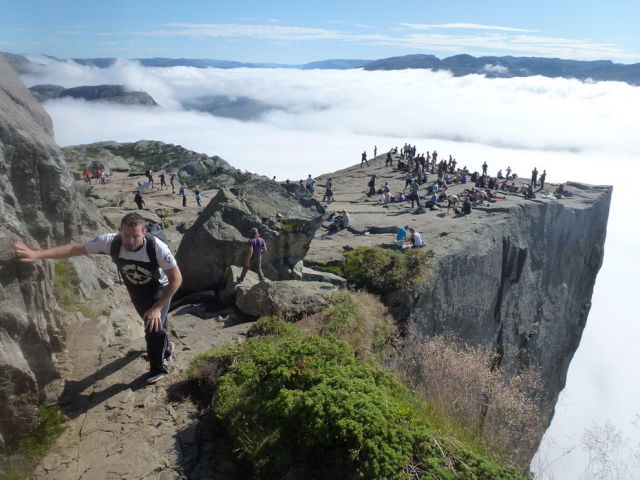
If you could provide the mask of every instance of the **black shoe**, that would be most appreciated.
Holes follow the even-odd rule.
[[[163,378],[168,374],[162,372],[154,375],[149,374],[151,375],[146,379],[146,384],[153,384],[157,382]]]

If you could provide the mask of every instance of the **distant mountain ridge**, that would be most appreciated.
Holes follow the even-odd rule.
[[[394,70],[414,68],[451,71],[456,77],[471,74],[482,74],[492,78],[499,77],[507,78],[539,75],[553,78],[560,77],[584,80],[591,79],[595,81],[620,81],[635,85],[640,85],[640,63],[628,65],[624,64],[617,64],[609,60],[587,61],[558,59],[560,58],[498,56],[474,57],[470,55],[463,54],[449,57],[441,60],[432,55],[411,55],[387,58],[374,61],[365,66],[364,70]]]
[[[480,74],[490,78],[502,78],[523,77],[539,75],[552,78],[573,78],[581,80],[606,81],[619,81],[634,85],[640,85],[640,63],[630,64],[621,64],[606,60],[588,61],[538,57],[491,56],[476,57],[465,54],[457,55],[441,59],[433,55],[415,54],[372,60],[350,59],[333,59],[311,62],[299,65],[272,63],[249,63],[225,60],[210,59],[166,58],[144,58],[132,59],[147,67],[169,67],[184,66],[198,68],[219,68],[223,69],[242,68],[330,69],[355,69],[362,68],[369,71],[376,70],[429,69],[436,71],[449,71],[455,76],[462,76],[472,74]],[[20,74],[31,73],[41,66],[24,56],[4,53],[8,61]],[[106,68],[115,64],[116,58],[77,58],[72,60],[78,64],[102,68]]]

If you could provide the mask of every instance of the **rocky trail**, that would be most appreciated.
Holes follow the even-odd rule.
[[[242,341],[253,324],[229,311],[209,316],[198,310],[198,317],[192,313],[197,306],[187,306],[170,314],[171,341],[176,345],[169,375],[155,385],[145,385],[148,369],[143,331],[132,311],[130,316],[131,338],[114,336],[109,342],[110,318],[104,318],[100,321],[86,321],[69,331],[71,341],[68,348],[71,368],[61,400],[61,409],[69,419],[65,433],[37,468],[33,478],[58,480],[123,479],[234,479],[243,477],[231,461],[221,459],[229,448],[214,432],[199,422],[202,413],[196,401],[188,396],[186,373],[189,362],[196,354],[220,345]]]

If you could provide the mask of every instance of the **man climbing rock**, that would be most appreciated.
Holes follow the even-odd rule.
[[[61,259],[90,254],[110,254],[127,288],[132,302],[145,324],[145,336],[150,369],[146,382],[150,384],[162,379],[168,372],[168,362],[171,358],[173,348],[167,337],[168,325],[168,312],[170,301],[182,283],[182,276],[173,255],[166,244],[157,238],[147,233],[144,218],[134,212],[124,216],[118,233],[102,234],[84,243],[69,244],[41,250],[34,250],[19,242],[14,242],[14,248],[19,261],[31,263],[43,259]]]

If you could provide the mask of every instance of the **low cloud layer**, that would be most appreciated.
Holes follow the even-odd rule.
[[[632,179],[640,154],[640,138],[632,105],[640,105],[640,88],[617,82],[586,83],[573,80],[536,77],[504,79],[489,79],[476,75],[455,78],[444,72],[413,70],[387,72],[255,69],[144,68],[123,60],[107,70],[54,61],[38,75],[24,77],[27,84],[52,83],[66,87],[110,83],[123,84],[133,90],[147,90],[161,106],[157,108],[119,106],[68,99],[48,102],[45,106],[53,118],[57,141],[64,146],[105,140],[128,141],[147,139],[169,142],[212,155],[220,155],[236,167],[283,179],[295,180],[336,170],[358,162],[363,149],[371,155],[375,144],[379,153],[408,141],[421,151],[437,149],[441,156],[454,155],[460,164],[476,170],[486,160],[492,173],[509,165],[522,176],[528,176],[533,167],[547,170],[550,183],[574,180],[615,186],[604,263],[594,292],[593,307],[580,348],[571,366],[567,385],[550,432],[558,445],[579,446],[581,432],[593,422],[612,421],[637,445],[640,440],[639,430],[630,424],[640,409],[635,405],[639,396],[640,374],[632,366],[637,363],[633,341],[640,335],[640,327],[634,320],[635,277],[640,270],[636,188]],[[181,105],[207,95],[250,100],[270,107],[248,121],[237,120],[184,109]],[[579,447],[546,469],[558,478],[578,478],[585,465]]]

